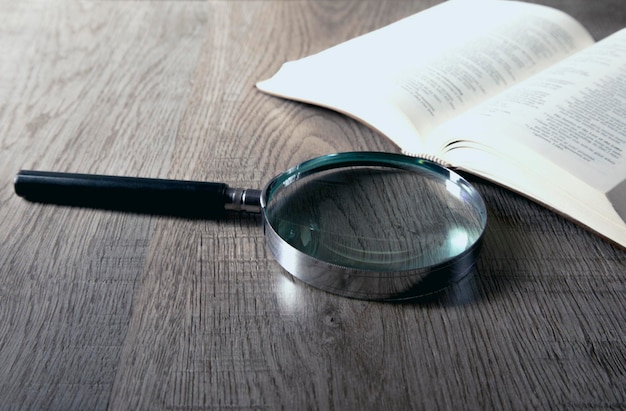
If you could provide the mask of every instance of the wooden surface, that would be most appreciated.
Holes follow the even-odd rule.
[[[599,409],[626,409],[626,253],[533,203],[497,187],[476,182],[488,204],[490,220],[476,274],[440,298],[424,304],[393,305],[346,299],[315,290],[289,278],[267,253],[259,218],[242,216],[223,221],[198,221],[30,204],[13,195],[12,178],[19,168],[224,181],[234,186],[260,187],[275,173],[316,155],[349,150],[397,150],[366,127],[332,112],[262,95],[253,84],[273,74],[283,61],[301,57],[434,5],[437,0],[256,1],[0,1],[0,409],[107,409]],[[579,18],[598,39],[626,25],[623,1],[545,0]]]

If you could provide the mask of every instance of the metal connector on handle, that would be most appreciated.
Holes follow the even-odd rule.
[[[261,205],[260,201],[261,195],[261,190],[253,189],[232,188],[228,187],[225,194],[226,194],[228,200],[224,206],[225,210],[232,211],[242,211],[252,213],[261,213]]]

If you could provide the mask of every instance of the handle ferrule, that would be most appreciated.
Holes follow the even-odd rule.
[[[243,211],[253,213],[261,213],[261,207],[260,200],[261,194],[261,190],[252,189],[232,188],[226,188],[226,196],[229,198],[225,205],[226,210],[239,211]]]

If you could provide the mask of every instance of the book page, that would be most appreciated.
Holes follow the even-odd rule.
[[[573,175],[587,184],[604,192],[608,191],[626,179],[626,33],[625,29],[522,83],[504,92],[468,113],[466,118],[459,118],[439,130],[455,139],[462,138],[460,129],[468,129],[466,124],[482,123],[482,128],[474,127],[471,138],[507,153],[507,147],[518,146],[527,147],[540,157]]]
[[[408,64],[403,70],[395,75],[393,81],[400,90],[394,97],[414,123],[421,133],[426,134],[443,122],[458,115],[504,90],[593,43],[591,37],[573,20],[559,11],[541,6],[512,2],[496,2],[493,12],[486,12],[479,17],[472,17],[472,24],[479,24],[482,29],[473,36],[466,36],[464,41],[430,58]],[[461,23],[453,20],[448,22],[452,26]],[[467,1],[468,6],[475,3]]]
[[[545,68],[568,55],[593,43],[592,39],[580,24],[562,12],[543,6],[523,2],[496,0],[451,0],[372,32],[303,59],[286,63],[273,78],[256,84],[260,90],[283,97],[327,107],[356,118],[376,129],[399,145],[405,152],[418,153],[427,148],[423,138],[432,128],[494,94]]]
[[[512,147],[516,152],[516,157],[504,157],[497,152],[475,144],[469,144],[457,150],[450,150],[448,159],[456,164],[461,164],[460,168],[485,178],[497,184],[511,189],[582,225],[594,232],[626,248],[626,226],[624,217],[609,197],[600,191],[571,176],[560,179],[556,178],[559,172],[553,173],[544,167],[537,167],[537,161],[522,148]],[[623,202],[626,192],[626,185],[617,188],[622,190],[619,196]]]
[[[443,158],[458,166],[522,193],[570,217],[606,237],[626,247],[626,29],[613,35],[517,85],[443,125],[435,130],[445,143]]]

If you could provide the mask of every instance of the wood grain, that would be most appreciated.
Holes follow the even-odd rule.
[[[482,253],[474,274],[437,299],[419,304],[390,305],[340,298],[311,288],[287,276],[266,251],[259,217],[240,216],[221,221],[200,221],[30,204],[13,195],[12,177],[21,168],[223,181],[235,186],[262,187],[273,175],[308,158],[337,151],[398,149],[364,126],[333,112],[262,95],[254,87],[255,82],[272,75],[283,61],[308,55],[431,6],[436,0],[211,1],[170,1],[0,2],[0,284],[0,409],[623,409],[626,405],[626,254],[540,206],[480,180],[475,183],[488,202],[490,219]],[[620,0],[598,2],[545,0],[579,18],[598,39],[626,25],[626,14]]]

